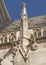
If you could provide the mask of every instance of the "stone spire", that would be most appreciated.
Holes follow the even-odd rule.
[[[23,2],[22,7],[21,17],[21,21],[20,32],[20,37],[24,39],[21,40],[23,40],[23,44],[26,45],[28,44],[28,40],[24,38],[28,38],[28,22],[26,10],[26,4],[24,3]]]
[[[21,18],[22,20],[26,20],[27,18],[26,6],[26,4],[24,2],[22,5],[22,9]]]

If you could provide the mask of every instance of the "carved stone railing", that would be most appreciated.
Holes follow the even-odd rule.
[[[10,31],[12,32],[6,32],[2,33],[4,32],[0,33],[0,44],[3,43],[8,43],[14,41],[16,41],[16,32],[14,31],[15,32]]]
[[[46,42],[46,36],[42,36],[44,37],[37,37],[36,40],[37,43],[42,43]]]
[[[3,49],[1,50],[6,49],[16,46],[14,45],[16,45],[15,42],[8,42],[6,43],[1,43],[0,46],[0,50]]]

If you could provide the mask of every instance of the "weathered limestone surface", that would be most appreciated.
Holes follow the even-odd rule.
[[[38,50],[34,52],[33,51],[30,55],[30,59],[31,57],[30,62],[31,64],[29,65],[46,65],[46,49],[40,49],[42,50]]]
[[[4,48],[4,50],[0,50],[0,57],[3,61],[0,63],[3,65],[11,65],[13,64],[9,61],[12,59],[12,55],[8,53],[8,55],[7,53],[9,49],[5,50]],[[7,57],[5,58],[3,58],[5,54],[7,54]]]
[[[29,49],[29,55],[27,61],[25,62],[22,56],[19,51],[20,50],[18,50],[14,59],[15,63],[15,65],[46,65],[46,48],[38,50],[34,51],[30,51]],[[0,58],[2,58],[3,59],[2,64],[3,65],[13,65],[11,61],[13,59],[13,55],[11,54],[7,55],[6,58],[3,58],[3,56],[7,53],[9,49],[5,50],[2,51],[1,49],[0,54]]]

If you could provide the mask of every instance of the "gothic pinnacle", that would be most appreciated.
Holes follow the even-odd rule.
[[[22,7],[21,19],[25,20],[26,19],[27,19],[26,7],[26,4],[24,3],[23,2]]]

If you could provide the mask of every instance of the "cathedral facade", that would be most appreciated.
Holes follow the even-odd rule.
[[[4,0],[0,0],[0,65],[46,65],[46,15],[40,16],[29,18],[28,18],[26,10],[26,6],[24,2],[22,5],[22,9],[21,16],[20,20],[14,20],[13,23],[8,13],[6,6],[4,2]]]

